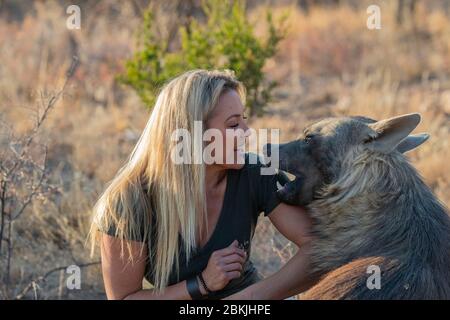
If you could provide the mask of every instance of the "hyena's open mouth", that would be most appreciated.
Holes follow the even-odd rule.
[[[301,178],[297,177],[286,171],[280,169],[278,170],[285,174],[288,178],[290,180],[283,185],[280,184],[282,183],[277,183],[278,188],[277,192],[277,196],[284,201],[288,203],[295,203],[296,199],[301,188]]]
[[[285,202],[289,203],[293,203],[300,189],[300,184],[301,180],[297,177],[291,173],[287,171],[287,167],[286,169],[280,161],[278,164],[277,169],[276,167],[277,172],[283,172],[287,177],[289,181],[282,183],[277,181],[277,185],[278,189],[277,192],[277,196]],[[266,166],[270,167],[272,164],[271,160],[272,148],[272,144],[268,144],[264,146],[264,150],[263,155]]]

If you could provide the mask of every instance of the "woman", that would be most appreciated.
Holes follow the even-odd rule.
[[[304,209],[280,203],[276,196],[277,184],[283,177],[279,175],[261,175],[261,163],[251,164],[246,154],[244,163],[238,161],[248,128],[244,117],[245,88],[229,71],[194,70],[182,74],[165,85],[159,95],[147,124],[128,161],[110,183],[94,207],[94,217],[91,229],[92,249],[100,243],[103,276],[108,299],[239,299],[283,299],[301,292],[307,285],[307,257],[305,253],[310,223]],[[300,248],[295,256],[275,274],[262,280],[249,259],[251,241],[258,217],[262,211],[282,234]],[[214,129],[222,133],[222,145],[227,146],[230,130],[244,133],[231,141],[232,148],[226,148],[222,158],[232,155],[236,162],[218,161],[211,163],[174,163],[172,153],[178,142],[171,134],[178,129],[194,130],[195,121],[201,121],[205,130]],[[142,283],[144,276],[155,288],[143,290]],[[197,152],[194,143],[188,151]]]

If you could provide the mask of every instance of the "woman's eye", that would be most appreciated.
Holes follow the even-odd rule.
[[[233,128],[237,128],[241,122],[242,121],[239,121],[235,123],[229,125],[228,127]],[[242,120],[246,121],[247,120],[247,116],[246,115],[242,115]]]

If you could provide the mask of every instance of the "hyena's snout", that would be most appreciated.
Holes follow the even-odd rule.
[[[287,172],[296,178],[285,184],[277,193],[278,197],[284,202],[293,205],[308,205],[314,198],[315,191],[322,182],[323,178],[318,168],[318,164],[316,160],[311,157],[310,146],[298,140],[295,140],[290,142],[282,144],[267,144],[264,148],[264,155],[270,159],[278,161],[278,169],[282,171]]]
[[[273,144],[267,143],[269,144],[264,145],[263,150],[264,159],[266,164],[276,168],[277,169],[285,171],[293,174],[290,169],[293,169],[293,165],[289,166],[290,158],[286,152],[285,144]]]
[[[302,181],[301,177],[296,175],[298,173],[295,167],[295,162],[296,158],[289,155],[289,147],[285,144],[266,144],[263,149],[266,164],[273,167],[277,163],[276,169],[287,172],[295,176],[296,179],[290,180],[280,187],[277,192],[277,196],[284,202],[293,205],[301,205],[300,197],[300,193],[302,188]]]

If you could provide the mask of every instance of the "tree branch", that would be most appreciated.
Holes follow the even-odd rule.
[[[46,278],[58,271],[65,270],[71,265],[66,265],[68,266],[63,266],[57,267],[48,271],[43,275],[36,278],[30,281],[28,285],[27,284],[17,296],[16,294],[15,300],[19,300],[23,299],[26,294],[38,283],[41,282],[45,282]],[[93,262],[77,265],[78,267],[83,268],[91,266],[100,264],[100,261],[95,261],[97,262]]]

